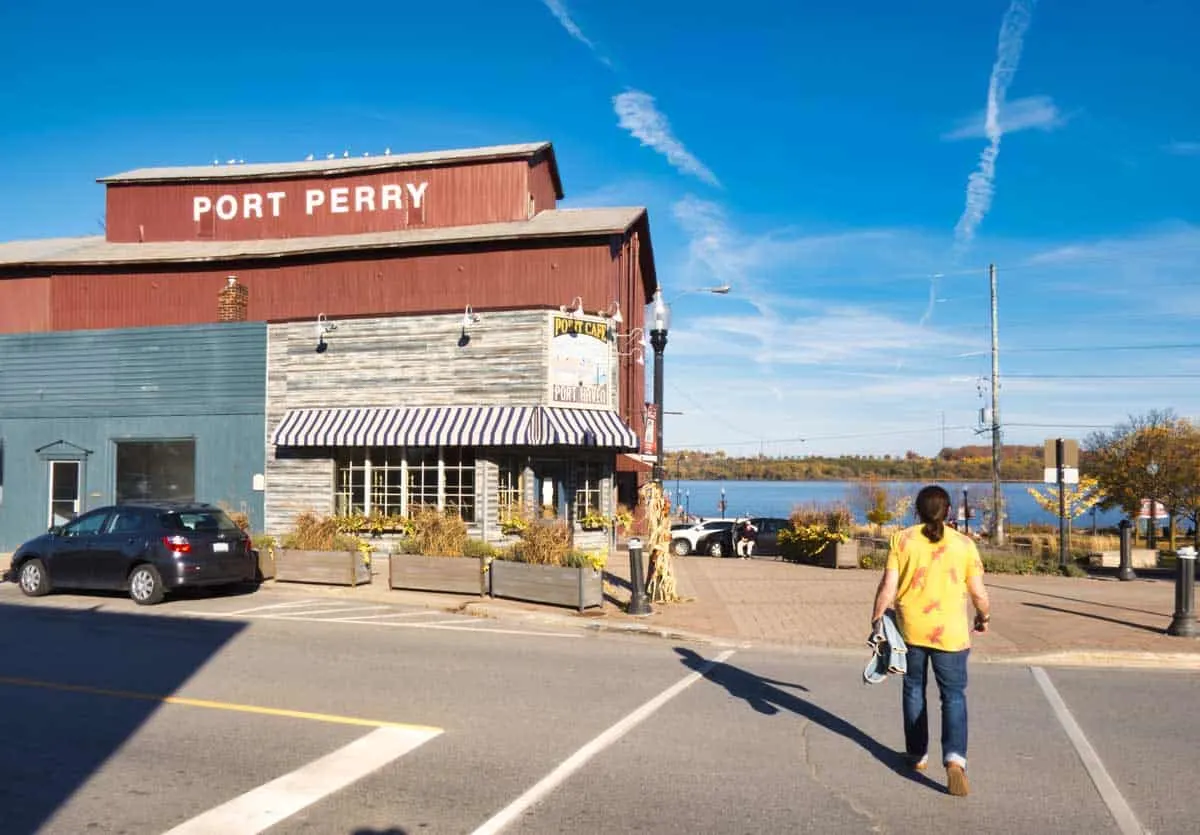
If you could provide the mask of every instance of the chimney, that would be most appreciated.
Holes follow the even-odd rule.
[[[227,285],[218,293],[218,322],[235,322],[246,321],[248,304],[248,290],[245,285],[239,284],[236,276],[230,275],[227,280]]]

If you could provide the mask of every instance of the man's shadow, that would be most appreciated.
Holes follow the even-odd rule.
[[[805,686],[763,678],[738,667],[721,662],[709,666],[711,662],[691,649],[676,646],[675,650],[684,665],[702,674],[704,678],[724,688],[733,697],[744,700],[756,711],[765,715],[774,715],[784,710],[803,717],[860,746],[881,763],[900,776],[944,794],[946,788],[910,766],[903,751],[895,751],[883,745],[852,724],[813,703],[780,689],[787,687],[809,692]]]

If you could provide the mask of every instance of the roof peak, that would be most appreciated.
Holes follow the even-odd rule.
[[[549,155],[556,185],[559,179],[551,141],[395,154],[388,149],[384,154],[351,157],[346,150],[341,157],[332,156],[322,159],[309,158],[301,161],[268,163],[232,163],[197,166],[177,166],[142,168],[99,178],[97,182],[110,184],[186,181],[198,182],[219,180],[286,179],[308,175],[335,175],[350,172],[370,171],[511,159],[532,159],[543,153]]]

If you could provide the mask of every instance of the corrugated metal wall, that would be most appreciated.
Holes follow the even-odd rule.
[[[321,312],[331,316],[350,316],[450,312],[471,305],[477,309],[509,309],[565,305],[580,294],[589,310],[599,309],[615,298],[616,286],[612,251],[608,243],[486,252],[451,253],[408,257],[380,257],[263,267],[172,272],[55,275],[52,293],[52,327],[57,330],[202,323],[216,320],[218,292],[232,273],[249,289],[248,318],[256,320],[314,319]]]
[[[547,157],[531,164],[528,171],[529,183],[529,192],[532,198],[532,215],[542,211],[555,209],[557,205],[557,194],[552,175],[550,163]]]
[[[115,486],[115,440],[194,438],[196,446],[196,491],[199,498],[247,511],[256,525],[262,525],[262,493],[253,491],[253,474],[264,472],[266,326],[261,323],[231,323],[189,328],[167,328],[0,336],[0,442],[4,447],[3,499],[0,503],[0,550],[10,550],[47,527],[50,458],[76,456],[84,462],[84,509],[112,502]],[[67,441],[40,453],[36,450],[59,441]]]
[[[0,333],[14,333],[44,331],[51,328],[51,280],[49,276],[25,278],[0,278]],[[4,356],[0,353],[0,363]]]
[[[528,202],[528,161],[514,160],[421,169],[405,169],[355,175],[342,175],[275,181],[143,184],[110,184],[107,189],[107,238],[115,242],[264,239],[349,234],[397,230],[412,226],[431,227],[459,226],[526,219]],[[195,219],[194,197],[208,197],[214,206],[223,194],[237,197],[237,216],[227,220],[216,219],[215,210]],[[381,210],[383,185],[399,185],[403,190],[404,210]],[[347,212],[331,212],[330,188],[349,188]],[[357,211],[356,198],[358,186],[374,188],[374,211],[368,210],[365,200]],[[306,190],[323,190],[327,202],[307,213]],[[261,194],[261,219],[253,210],[247,218],[244,196],[248,194]],[[415,210],[407,185],[425,184],[420,210]],[[268,192],[281,192],[278,217],[274,217]]]

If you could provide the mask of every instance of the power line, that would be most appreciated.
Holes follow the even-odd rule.
[[[1193,379],[1200,378],[1200,373],[1152,374],[1022,374],[1008,373],[1004,376],[1009,379],[1087,379],[1110,380],[1135,380],[1158,379]]]
[[[1019,348],[1006,348],[1005,354],[1016,353],[1048,353],[1120,351],[1169,350],[1195,349],[1200,348],[1200,343],[1174,343],[1158,345],[1124,345],[1102,346],[1050,346]],[[986,351],[974,351],[959,354],[954,358],[969,358],[988,355]]]

